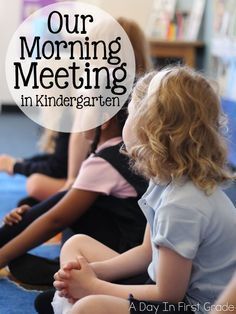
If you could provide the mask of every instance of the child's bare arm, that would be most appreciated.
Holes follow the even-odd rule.
[[[80,255],[83,256],[88,262],[99,279],[110,281],[128,277],[145,272],[151,259],[151,251],[149,229],[148,224],[145,233],[143,244],[132,249],[122,254],[119,254],[100,243],[94,239],[86,236],[75,236],[69,239],[64,245],[61,251],[61,264],[63,265],[59,271],[55,274],[54,278],[56,282],[55,286],[59,291],[65,288],[66,284],[61,283],[69,278],[71,270],[76,269],[81,269],[76,256]]]
[[[61,291],[61,295],[67,297],[68,294],[67,289],[67,282],[70,278],[72,270],[80,269],[80,265],[77,259],[78,254],[84,257],[88,262],[99,279],[110,281],[114,281],[114,280],[128,277],[145,272],[151,259],[151,248],[150,241],[149,226],[147,225],[145,234],[143,244],[132,249],[122,254],[119,254],[91,238],[86,236],[75,236],[71,238],[66,242],[61,251],[61,262],[63,266],[61,268],[54,276],[55,281],[54,285],[57,290]]]
[[[149,225],[147,225],[144,237],[144,240],[142,244],[124,253],[107,260],[100,262],[95,262],[90,264],[98,277],[99,278],[108,281],[112,281],[133,276],[145,272],[151,260],[151,255],[150,230]]]
[[[192,265],[192,261],[187,259],[183,257],[171,250],[163,247],[164,248],[160,248],[159,257],[157,268],[157,272],[156,285],[144,285],[130,286],[116,285],[109,283],[105,281],[101,281],[97,285],[98,289],[97,293],[102,294],[107,294],[119,297],[126,298],[131,292],[136,299],[153,300],[162,300],[174,303],[182,301],[184,297],[187,290],[188,285],[191,272]]]
[[[119,297],[126,299],[130,293],[136,298],[142,300],[153,300],[166,301],[172,303],[176,303],[182,301],[186,293],[192,268],[192,261],[185,258],[167,248],[161,247],[159,254],[159,258],[157,266],[157,275],[156,282],[159,284],[153,285],[117,285],[97,278],[90,264],[88,264],[84,258],[79,258],[81,270],[72,270],[69,279],[64,281],[68,297],[71,297],[75,299],[79,299],[91,294],[101,294]],[[135,265],[135,260],[133,262]]]
[[[99,194],[95,192],[72,189],[67,193],[61,201],[50,210],[36,220],[30,225],[21,233],[16,237],[0,249],[0,267],[4,267],[8,262],[21,255],[28,251],[28,250],[41,244],[45,241],[49,239],[57,233],[73,223],[77,219],[91,206]]]

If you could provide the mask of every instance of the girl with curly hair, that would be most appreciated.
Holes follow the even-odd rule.
[[[232,180],[232,176],[226,169],[227,155],[226,142],[222,132],[225,126],[225,119],[220,106],[220,100],[211,83],[200,74],[186,67],[173,67],[149,74],[139,81],[134,90],[132,99],[128,107],[129,115],[123,130],[123,137],[128,155],[133,159],[133,165],[136,170],[150,180],[149,188],[138,203],[147,219],[147,225],[143,243],[123,254],[119,254],[89,237],[77,235],[67,241],[61,251],[61,268],[55,275],[54,287],[58,290],[54,298],[54,313],[63,313],[65,307],[72,314],[121,314],[177,312],[182,313],[206,313],[206,304],[213,304],[232,276],[236,267],[236,209],[222,190],[222,186]],[[123,284],[126,278],[138,275],[148,270],[148,278],[145,284]]]

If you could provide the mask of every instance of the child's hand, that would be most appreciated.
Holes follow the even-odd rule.
[[[55,281],[54,282],[54,286],[60,293],[58,294],[62,297],[68,297],[67,286],[66,280],[69,280],[70,278],[70,271],[74,269],[80,270],[80,266],[77,259],[76,261],[71,261],[63,265],[63,266],[54,276]]]
[[[2,172],[6,172],[10,175],[14,174],[13,173],[13,168],[16,161],[16,159],[8,155],[1,155],[0,158],[0,171]]]
[[[62,297],[68,298],[69,297],[67,289],[68,288],[67,281],[70,277],[70,271],[66,271],[66,270],[61,269],[56,273],[54,274],[54,278],[55,280],[53,284],[55,288],[59,291],[59,296]]]
[[[81,268],[79,263],[78,260],[78,259],[74,261],[71,261],[63,265],[62,269],[65,270],[69,271],[73,269],[75,269],[79,270]]]
[[[62,282],[55,281],[54,284],[55,287],[60,289],[60,295],[65,297],[71,300],[77,300],[91,294],[92,290],[96,284],[97,278],[92,268],[89,264],[84,257],[78,257],[77,261],[80,266],[80,269],[73,269],[69,271],[69,278],[64,278],[68,276],[64,272],[59,273],[57,278],[61,277],[61,275],[64,277]]]
[[[31,208],[31,207],[27,205],[23,205],[19,207],[15,209],[14,209],[8,214],[5,216],[3,220],[4,224],[11,226],[14,224],[18,224],[22,219],[22,215]]]

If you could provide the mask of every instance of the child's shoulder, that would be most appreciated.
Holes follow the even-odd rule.
[[[235,210],[234,206],[220,187],[217,187],[211,195],[207,195],[204,191],[200,190],[191,180],[186,180],[181,182],[172,182],[166,186],[160,186],[152,182],[149,186],[148,190],[144,197],[150,204],[154,209],[169,208],[171,212],[173,210],[197,212],[209,218],[218,211],[222,211],[227,208],[230,210]]]
[[[171,183],[169,187],[166,192],[166,201],[169,203],[174,203],[180,206],[186,207],[190,207],[202,212],[207,215],[212,211],[214,211],[218,208],[232,207],[232,204],[220,186],[217,186],[213,192],[209,195],[199,188],[190,180],[186,180],[186,181],[178,183]]]
[[[188,180],[180,182],[173,182],[167,187],[166,192],[165,199],[169,204],[169,202],[174,203],[181,205],[181,204],[185,205],[194,204],[195,206],[200,205],[202,205],[202,203],[208,203],[209,197],[213,197],[211,196],[206,195],[206,193],[195,186],[195,185],[192,181]],[[217,193],[219,192],[217,188]]]

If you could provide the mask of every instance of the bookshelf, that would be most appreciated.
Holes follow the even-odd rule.
[[[152,7],[147,25],[147,34],[151,37],[158,39],[166,40],[171,41],[175,40],[190,41],[194,41],[198,40],[200,28],[202,23],[203,16],[206,5],[206,0],[200,0],[196,1],[192,0],[185,1],[181,0],[152,0],[153,2]]]
[[[167,63],[169,63],[171,59],[180,59],[186,64],[192,67],[197,67],[197,63],[198,55],[203,56],[204,42],[199,39],[200,29],[202,25],[203,16],[205,8],[206,0],[200,0],[196,1],[190,0],[186,1],[180,0],[153,0],[152,11],[151,10],[149,21],[147,25],[147,34],[150,39],[151,56],[155,58],[163,58],[167,59]]]
[[[204,48],[204,42],[197,40],[199,41],[192,41],[176,40],[172,41],[164,40],[150,39],[150,44],[151,56],[155,58],[173,58],[182,59],[184,64],[185,64],[191,67],[196,68],[197,64],[197,58],[198,52]]]

